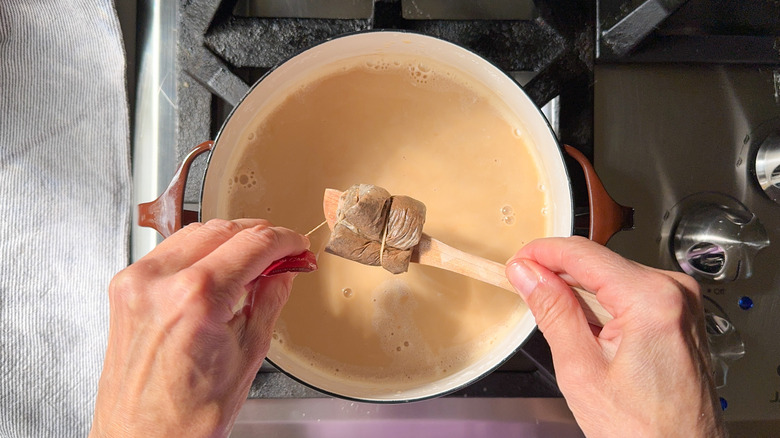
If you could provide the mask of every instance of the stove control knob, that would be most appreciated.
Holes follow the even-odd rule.
[[[754,215],[742,205],[728,205],[709,203],[704,203],[688,209],[680,219],[674,231],[673,247],[674,255],[681,269],[699,280],[718,281],[733,281],[739,278],[749,278],[752,274],[753,260],[758,251],[770,244],[765,228]]]
[[[755,160],[755,175],[759,185],[763,189],[767,196],[775,202],[780,204],[780,132],[769,134],[764,141],[759,145]]]
[[[713,366],[715,384],[718,389],[725,386],[727,382],[728,370],[730,363],[741,358],[745,355],[745,345],[739,334],[731,323],[725,318],[708,311],[705,314],[705,323],[711,359]]]

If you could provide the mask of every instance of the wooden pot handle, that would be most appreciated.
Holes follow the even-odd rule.
[[[195,158],[212,149],[214,141],[206,141],[192,149],[186,156],[173,177],[167,189],[155,200],[138,205],[138,222],[140,226],[153,228],[166,238],[187,224],[198,221],[198,212],[184,210],[183,205],[184,190],[191,165]],[[261,275],[270,276],[288,272],[310,272],[317,269],[316,256],[308,250],[300,254],[282,258],[272,263]]]
[[[634,229],[634,209],[620,205],[613,200],[607,192],[589,160],[578,150],[568,145],[564,145],[565,152],[579,163],[584,173],[588,191],[590,213],[589,218],[589,238],[595,242],[604,245],[617,231]]]
[[[150,227],[159,232],[163,237],[167,237],[188,224],[198,220],[198,212],[185,211],[183,207],[184,190],[191,165],[195,158],[212,149],[214,141],[206,141],[192,149],[186,156],[173,177],[167,189],[154,201],[138,205],[138,224],[143,227]]]

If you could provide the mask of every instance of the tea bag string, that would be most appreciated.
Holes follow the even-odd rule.
[[[386,243],[389,225],[389,215],[390,217],[389,210],[384,218],[384,224],[382,238],[380,245],[379,256],[379,262],[383,267],[383,256]],[[392,203],[392,196],[390,199]]]
[[[327,220],[324,221],[311,230],[304,235],[306,237],[308,237],[315,232],[327,224]]]

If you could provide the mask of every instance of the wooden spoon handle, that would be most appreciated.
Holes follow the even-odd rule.
[[[516,293],[514,288],[509,282],[505,274],[505,265],[467,253],[447,245],[423,233],[420,243],[415,248],[411,261],[461,274]],[[600,304],[593,293],[577,287],[571,287],[580,303],[590,324],[601,327],[613,317]]]
[[[411,261],[461,274],[510,291],[516,292],[505,276],[505,266],[499,263],[482,258],[462,251],[447,245],[423,233],[421,240],[414,250]],[[594,294],[580,288],[572,287],[572,288],[584,311],[588,322],[601,327],[613,317],[600,305]],[[323,201],[323,207],[328,225],[332,230],[336,220],[336,213],[341,192],[333,189],[326,189]]]

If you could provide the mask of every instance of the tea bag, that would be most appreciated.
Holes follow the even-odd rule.
[[[367,265],[380,266],[395,274],[407,272],[413,248],[419,243],[425,218],[426,209],[424,204],[408,196],[392,196],[383,188],[367,184],[358,184],[347,189],[340,197],[336,220],[331,237],[326,247],[327,252]]]

